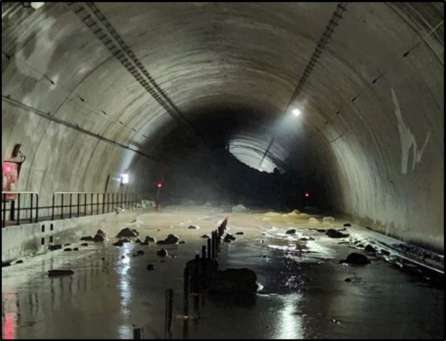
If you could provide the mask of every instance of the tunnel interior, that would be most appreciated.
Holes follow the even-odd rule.
[[[228,3],[151,4],[131,3],[64,4],[48,3],[38,9],[15,3],[2,3],[2,161],[7,160],[16,144],[21,144],[26,160],[22,166],[16,190],[40,192],[42,202],[49,202],[51,193],[58,191],[120,191],[120,174],[130,174],[124,190],[156,194],[156,183],[164,183],[161,199],[165,204],[190,200],[286,210],[308,206],[348,215],[383,233],[439,250],[444,248],[443,189],[444,182],[443,145],[444,105],[443,3],[274,3],[237,5]],[[291,114],[297,108],[300,116]]]

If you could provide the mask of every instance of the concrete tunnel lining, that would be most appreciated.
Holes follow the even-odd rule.
[[[302,119],[307,129],[304,140],[294,135],[315,157],[309,161],[328,182],[337,209],[364,221],[380,231],[442,250],[444,246],[443,190],[444,176],[443,155],[444,97],[442,21],[443,4],[419,4],[349,3],[343,17],[295,103],[303,109]],[[5,96],[78,125],[95,133],[156,155],[164,150],[161,145],[174,134],[180,134],[176,123],[145,91],[64,3],[49,3],[39,10],[23,9],[2,21],[2,51],[3,68],[2,127],[2,160],[6,159],[15,143],[21,143],[30,157],[24,165],[19,190],[39,191],[43,194],[61,190],[102,192],[108,174],[116,176],[127,169],[133,174],[130,189],[148,191],[151,185],[147,178],[156,177],[157,163],[129,151],[54,123],[6,101]],[[232,105],[231,115],[239,115],[240,125],[249,123],[242,117],[246,109],[256,113],[253,117],[275,120],[285,115],[286,106],[319,38],[337,4],[303,3],[245,4],[241,6],[226,3],[172,4],[96,4],[166,93],[192,122],[197,111],[208,113],[208,117],[228,103]],[[280,150],[289,150],[290,155],[297,154],[294,144],[281,146],[271,149],[271,158],[289,164],[291,169],[302,160],[298,157],[282,155]],[[252,146],[268,144],[260,135],[249,134],[244,141]],[[402,115],[397,118],[397,102]],[[172,141],[182,141],[178,135]],[[175,153],[165,157],[175,159]],[[185,131],[184,139],[191,139]]]

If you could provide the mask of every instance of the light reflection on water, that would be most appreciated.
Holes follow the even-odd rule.
[[[121,313],[123,316],[124,323],[118,327],[118,333],[121,339],[126,339],[130,338],[132,334],[129,326],[126,322],[130,316],[130,309],[129,304],[131,300],[131,287],[129,281],[129,276],[128,272],[130,268],[130,258],[131,257],[127,256],[132,248],[130,247],[129,243],[124,243],[120,255],[124,255],[124,258],[118,260],[117,268],[118,278],[118,285],[121,301],[120,305],[121,309]]]
[[[280,296],[283,301],[283,308],[278,312],[277,327],[275,332],[272,338],[287,339],[303,339],[302,319],[296,312],[296,308],[298,300],[301,299],[301,295],[297,294],[291,294],[289,295]]]

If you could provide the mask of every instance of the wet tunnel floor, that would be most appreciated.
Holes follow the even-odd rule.
[[[382,259],[372,259],[372,263],[361,267],[338,264],[352,249],[309,228],[308,219],[275,220],[259,213],[229,214],[229,233],[243,231],[232,244],[224,244],[218,260],[221,269],[246,267],[255,271],[262,289],[253,297],[204,296],[200,298],[198,311],[192,314],[197,317],[186,322],[182,318],[183,297],[182,293],[184,264],[206,243],[200,236],[211,231],[226,214],[217,209],[184,208],[140,215],[136,229],[144,236],[148,234],[162,240],[169,233],[174,233],[187,242],[181,245],[167,246],[170,256],[163,259],[155,255],[156,245],[142,246],[131,243],[120,247],[112,246],[109,240],[103,245],[91,245],[76,252],[57,251],[29,259],[23,263],[2,269],[2,338],[132,338],[133,327],[143,328],[143,338],[164,338],[164,292],[166,288],[174,288],[174,315],[172,337],[213,338],[444,338],[444,300],[443,289],[435,288],[391,266]],[[72,276],[48,279],[47,269],[68,268],[75,272]],[[312,236],[315,240],[302,242],[284,233],[290,227],[296,228],[298,235]],[[200,225],[200,230],[186,229],[190,223]],[[145,252],[144,256],[131,257],[139,249]],[[146,271],[148,263],[154,264],[155,271]],[[112,237],[118,231],[105,229]],[[342,226],[342,221],[336,221],[334,226]]]

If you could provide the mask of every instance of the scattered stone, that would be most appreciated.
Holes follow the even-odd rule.
[[[144,243],[138,238],[135,240],[135,243],[140,244]]]
[[[23,263],[23,260],[18,260],[13,264],[19,264]]]
[[[245,212],[249,210],[244,206],[245,205],[240,204],[232,207],[232,212]]]
[[[70,275],[74,274],[75,273],[71,270],[49,270],[48,272],[48,276],[51,277],[61,276]]]
[[[231,243],[229,242],[234,241],[237,239],[234,236],[228,233],[227,233],[224,238],[223,241],[227,243]]]
[[[179,241],[179,237],[176,236],[172,234],[168,234],[167,238],[164,240],[158,241],[157,243],[158,245],[175,244]]]
[[[140,243],[143,245],[147,245],[152,242],[155,243],[156,241],[156,239],[152,237],[148,236],[147,235],[144,241],[145,242]]]
[[[154,265],[152,264],[148,264],[146,268],[148,271],[153,271],[154,269]]]
[[[213,293],[229,293],[246,292],[255,293],[257,290],[257,277],[254,271],[246,268],[240,269],[229,269],[222,271],[217,271],[213,273],[210,283],[209,291]]]
[[[155,253],[159,256],[164,257],[168,256],[168,253],[166,249],[163,248],[159,250]]]
[[[326,231],[326,235],[331,238],[344,238],[349,236],[349,234],[345,234],[334,229],[329,229]]]
[[[183,240],[179,241],[178,245],[179,244],[185,244],[185,242],[186,241]]]
[[[200,227],[196,225],[190,225],[189,224],[188,229],[195,229],[196,230],[200,229]]]
[[[100,234],[96,234],[93,239],[94,242],[103,242],[104,240],[104,236]]]
[[[321,233],[325,233],[328,231],[325,229],[316,229],[316,231]]]
[[[286,231],[286,234],[295,234],[296,233],[296,229],[290,229]]]
[[[78,251],[79,249],[80,248],[77,247],[73,248],[73,251]]]
[[[372,246],[369,244],[365,247],[365,251],[369,253],[376,253],[376,249]]]
[[[81,243],[80,246],[87,246],[90,244],[86,243]]]
[[[135,229],[125,228],[118,233],[116,237],[119,238],[134,238],[138,237],[139,234]]]
[[[124,241],[122,239],[120,240],[116,241],[118,242],[113,243],[114,246],[119,246],[119,247],[123,245]]]
[[[244,232],[240,231],[238,232],[234,233],[237,235],[244,235]]]
[[[68,246],[72,244],[69,243],[65,243],[67,244],[64,244],[64,246]]]
[[[325,223],[333,223],[335,222],[335,218],[330,216],[326,217],[323,217],[322,221]]]
[[[61,249],[62,247],[62,245],[60,244],[55,244],[53,245],[49,245],[48,249],[51,251]]]
[[[207,235],[205,234],[200,237],[202,238],[208,239],[211,238]]]
[[[72,251],[72,248],[65,248],[64,251]]]
[[[11,262],[3,262],[2,260],[2,267],[6,267],[11,265]]]
[[[346,263],[356,265],[365,265],[370,263],[370,260],[364,255],[357,253],[350,253],[345,260],[341,260],[340,263]]]
[[[93,241],[93,237],[91,236],[84,236],[79,239],[82,241]]]
[[[317,218],[311,217],[310,217],[308,221],[310,224],[319,224],[320,222]]]
[[[105,232],[103,230],[99,229],[98,229],[96,233],[98,235],[102,235],[105,239],[106,235]]]
[[[136,254],[136,255],[140,256],[138,255],[144,255],[144,251],[142,250],[138,250]]]
[[[351,278],[347,278],[346,277],[345,282],[350,282],[353,280]]]
[[[344,223],[343,226],[347,227],[351,227],[351,224],[349,223]]]

